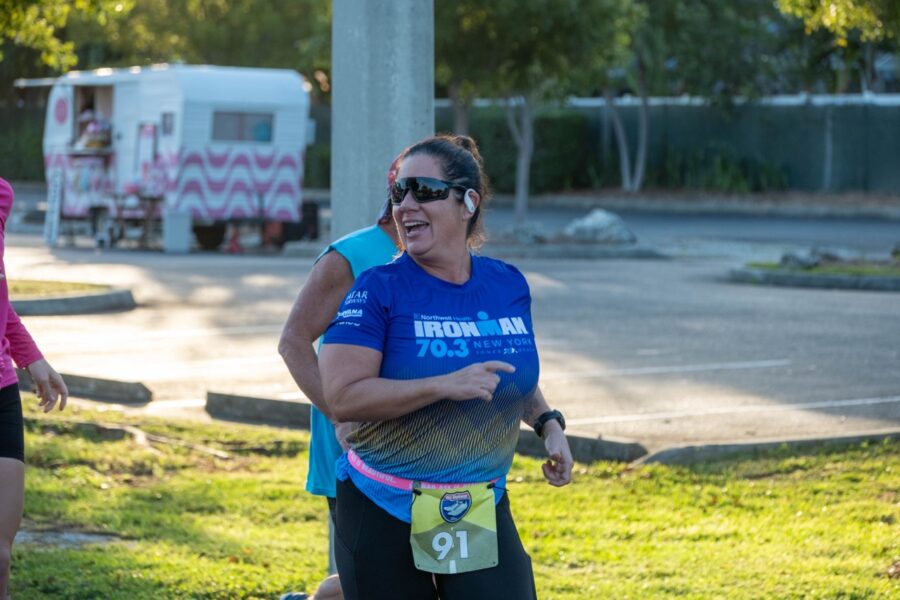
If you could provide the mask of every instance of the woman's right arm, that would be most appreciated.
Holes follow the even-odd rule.
[[[512,365],[499,361],[476,363],[449,374],[410,380],[393,380],[379,377],[382,353],[369,347],[335,343],[323,345],[319,355],[319,362],[325,399],[337,421],[381,421],[399,417],[444,399],[460,401],[476,399],[490,401],[500,378],[496,371],[515,372]]]
[[[63,410],[67,404],[68,392],[67,387],[63,379],[44,358],[19,317],[10,304],[7,311],[7,322],[6,337],[10,345],[10,355],[17,365],[27,370],[33,381],[38,396],[40,400],[39,406],[46,412],[51,411],[59,400],[59,410]]]

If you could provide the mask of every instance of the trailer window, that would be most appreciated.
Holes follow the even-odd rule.
[[[174,120],[175,116],[173,112],[166,112],[162,114],[162,136],[169,136],[173,134],[174,130]]]
[[[213,117],[213,125],[212,140],[217,141],[237,141],[272,142],[274,114],[268,113],[220,112],[215,111]]]

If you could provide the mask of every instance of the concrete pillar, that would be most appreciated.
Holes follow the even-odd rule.
[[[386,197],[386,172],[391,160],[407,145],[434,133],[434,25],[433,0],[333,0],[332,81],[332,145],[331,172],[332,240],[373,223]]]

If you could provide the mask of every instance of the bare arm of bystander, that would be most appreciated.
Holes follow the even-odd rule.
[[[331,251],[321,258],[316,264],[294,303],[280,339],[278,349],[294,380],[304,394],[321,412],[334,422],[331,411],[323,396],[321,375],[314,343],[322,335],[337,312],[341,303],[354,282],[353,273],[347,260],[337,252]]]

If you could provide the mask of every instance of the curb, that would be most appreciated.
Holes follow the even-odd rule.
[[[650,453],[640,442],[611,438],[594,438],[570,434],[566,435],[574,458],[577,462],[613,461],[629,463],[633,468],[645,464],[685,465],[722,460],[742,455],[750,457],[777,449],[802,450],[815,447],[851,445],[869,442],[878,442],[888,439],[900,441],[900,429],[835,437],[816,437],[792,439],[774,439],[742,443],[693,444],[666,448]],[[213,418],[279,427],[310,429],[310,404],[302,401],[279,400],[215,392],[209,391],[207,395],[206,410]],[[144,404],[152,401],[152,393],[143,384],[123,382],[63,374],[72,396],[128,404]],[[546,453],[541,441],[530,429],[521,428],[516,451],[520,454],[544,459]],[[23,370],[17,369],[21,388],[32,385],[30,376]]]
[[[876,276],[826,275],[803,274],[796,271],[781,270],[773,271],[749,268],[730,269],[728,279],[732,282],[783,286],[833,289],[842,289],[884,291],[900,291],[900,277]]]
[[[593,438],[567,433],[566,435],[574,460],[585,463],[600,461],[613,461],[630,463],[641,458],[647,454],[647,449],[641,444],[635,441],[612,438]],[[542,440],[531,429],[522,427],[520,431],[516,452],[523,455],[539,458],[547,458],[547,453]]]
[[[639,442],[612,438],[594,438],[572,434],[566,434],[573,457],[578,462],[612,461],[628,463],[635,467],[644,464],[689,465],[701,462],[709,462],[742,455],[752,455],[782,448],[798,450],[819,446],[836,446],[881,441],[885,439],[900,440],[900,430],[837,437],[820,437],[718,444],[694,444],[667,448],[651,453]],[[208,392],[206,411],[215,418],[281,427],[309,429],[311,405],[307,402],[270,399],[213,392]],[[521,428],[516,450],[519,454],[544,459],[547,455],[542,442],[529,428]]]
[[[634,462],[633,466],[644,464],[685,465],[722,460],[744,454],[749,457],[769,451],[784,448],[792,450],[800,450],[814,447],[829,446],[852,445],[867,442],[879,442],[886,439],[900,440],[900,430],[887,432],[835,437],[820,437],[783,440],[771,440],[758,442],[723,444],[705,444],[681,446],[664,449],[645,456]]]
[[[210,391],[207,395],[206,410],[208,414],[219,419],[249,422],[274,426],[310,429],[310,404],[302,401],[279,400],[214,392]],[[645,455],[648,451],[640,444],[635,442],[610,438],[592,438],[573,435],[567,436],[574,459],[580,462],[592,462],[600,460],[631,462]],[[531,429],[521,428],[516,453],[539,458],[543,458],[547,455],[542,442]]]
[[[93,294],[62,296],[43,298],[16,300],[10,301],[17,312],[20,316],[38,316],[71,315],[103,312],[132,310],[137,306],[131,291],[126,289],[117,289]]]
[[[144,384],[137,382],[127,382],[61,373],[71,397],[125,404],[146,404],[152,401],[152,393]],[[25,369],[16,369],[21,389],[34,389],[33,380]]]
[[[306,429],[310,429],[310,403],[298,401],[280,400],[207,391],[206,410],[212,417],[226,420],[245,421],[259,424]]]

